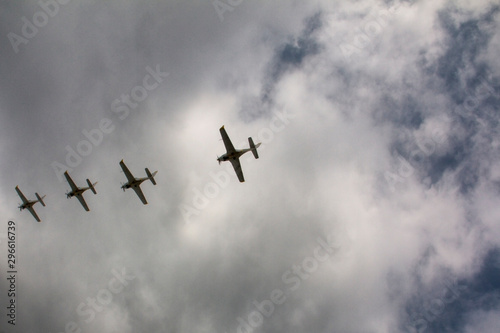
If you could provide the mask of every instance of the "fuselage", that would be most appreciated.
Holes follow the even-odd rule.
[[[221,156],[218,158],[219,162],[222,161],[226,161],[234,159],[239,159],[240,156],[251,150],[250,148],[245,148],[247,149],[235,150],[234,152],[230,153],[226,153]]]
[[[31,207],[36,203],[39,201],[37,200],[33,200],[35,201],[29,201],[20,205],[18,208],[21,210]]]
[[[78,188],[78,189],[67,193],[67,198],[70,198],[80,194],[82,194],[87,190],[91,188],[89,187],[84,187],[82,188]]]
[[[125,189],[129,189],[129,188],[138,186],[143,182],[148,179],[150,179],[147,177],[143,177],[145,178],[135,178],[134,181],[123,184],[121,188],[125,190]]]

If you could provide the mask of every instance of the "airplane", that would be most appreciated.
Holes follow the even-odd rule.
[[[68,173],[68,171],[67,170],[64,174],[71,188],[70,192],[66,193],[67,197],[67,198],[76,197],[87,212],[89,209],[83,197],[83,193],[87,190],[90,189],[96,195],[96,191],[94,187],[97,183],[91,183],[89,179],[86,179],[88,186],[89,187],[77,187],[73,180],[71,178]]]
[[[219,129],[227,152],[223,155],[216,158],[219,163],[219,166],[222,161],[230,161],[237,175],[240,182],[245,182],[240,162],[239,160],[240,156],[251,150],[256,160],[259,158],[257,150],[261,143],[255,145],[251,137],[248,138],[250,148],[243,149],[239,150],[235,149],[228,136],[225,130],[224,125]]]
[[[127,178],[128,182],[121,186],[124,192],[127,189],[132,188],[136,193],[139,197],[144,205],[148,204],[140,187],[141,183],[148,179],[156,186],[156,182],[153,177],[157,174],[157,171],[151,173],[148,168],[144,168],[148,177],[140,178],[135,178],[129,170],[125,164],[122,159],[120,162],[120,165]]]
[[[22,199],[23,203],[18,207],[21,211],[24,209],[28,209],[28,210],[38,222],[42,222],[38,216],[33,208],[33,205],[38,202],[40,202],[44,207],[45,205],[44,201],[43,203],[43,198],[45,198],[44,194],[41,198],[36,192],[35,195],[37,199],[38,200],[29,200],[25,197],[21,191],[17,185],[15,188],[20,198]]]

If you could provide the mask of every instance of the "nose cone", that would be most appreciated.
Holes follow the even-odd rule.
[[[218,157],[217,159],[219,163],[219,164],[224,161],[227,161],[228,159],[228,158],[227,154],[225,154],[223,155]]]

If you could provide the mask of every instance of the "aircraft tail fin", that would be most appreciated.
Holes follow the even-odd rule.
[[[41,198],[38,193],[35,193],[35,197],[36,196],[38,201],[43,205],[41,206],[46,206],[43,200],[43,198],[47,197],[45,196],[47,195],[43,195]]]
[[[251,150],[256,160],[257,158],[258,160],[259,156],[257,150],[257,148],[262,144],[260,143],[259,143],[255,145],[251,137],[248,138],[248,139]]]
[[[93,193],[96,194],[96,189],[95,191],[94,185],[98,184],[96,183],[98,182],[92,183],[91,183],[89,179],[86,179],[88,186]]]
[[[157,173],[159,171],[156,171],[152,173],[150,172],[148,168],[145,168],[146,173],[148,177],[153,184],[154,185],[156,185],[156,181],[155,181],[154,177]]]

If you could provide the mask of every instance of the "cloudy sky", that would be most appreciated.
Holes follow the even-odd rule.
[[[500,61],[500,6],[496,0],[419,1],[333,0],[300,1],[200,0],[133,1],[1,0],[0,5],[0,208],[3,228],[0,232],[0,332],[239,332],[389,333],[404,332],[497,332],[500,325]],[[226,152],[218,130],[223,124],[236,148],[247,148],[249,136],[262,143],[257,161],[249,153],[241,158],[246,183],[239,183],[229,163],[218,164],[215,158]],[[8,324],[7,221],[16,224],[16,326]],[[126,179],[118,164],[122,158],[137,178],[145,176],[144,167],[158,171],[156,187],[147,181],[141,185],[149,204],[144,206],[133,192],[119,189]],[[66,169],[81,187],[87,178],[96,182],[97,195],[84,193],[91,212],[85,212],[76,199],[65,199],[69,187],[61,175]],[[17,184],[29,199],[44,193],[46,206],[34,205],[42,221],[38,224],[27,211],[18,211]]]

